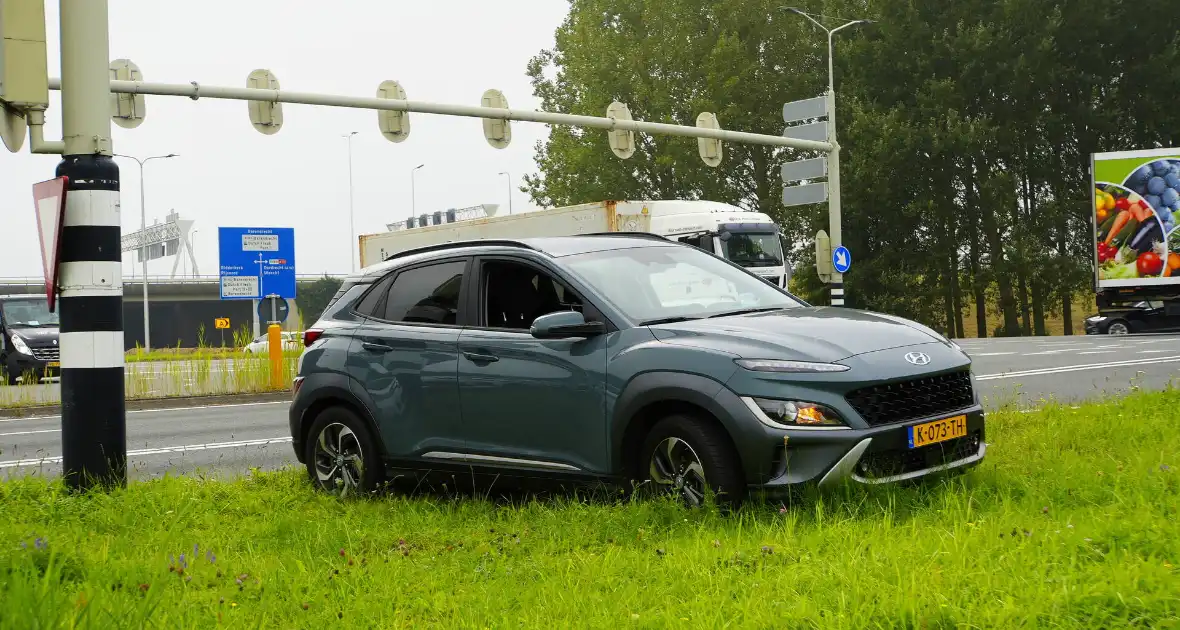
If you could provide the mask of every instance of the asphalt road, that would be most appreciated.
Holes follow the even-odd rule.
[[[986,408],[993,410],[1005,406],[1034,407],[1050,400],[1068,404],[1126,392],[1135,387],[1152,390],[1164,389],[1180,372],[1180,336],[1127,336],[965,340],[958,342],[972,358]],[[137,480],[168,474],[202,474],[220,478],[240,475],[254,468],[268,470],[295,463],[286,422],[287,402],[270,402],[128,412],[128,440],[130,476]],[[57,475],[60,469],[60,415],[0,420],[0,477],[34,474]]]

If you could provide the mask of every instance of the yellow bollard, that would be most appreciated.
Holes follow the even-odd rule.
[[[270,324],[268,327],[268,351],[270,362],[271,385],[273,389],[279,389],[283,381],[282,376],[282,361],[283,351],[281,335],[281,326],[278,324]]]

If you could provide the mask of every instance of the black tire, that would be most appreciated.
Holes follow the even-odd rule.
[[[373,435],[366,423],[347,407],[335,406],[321,411],[312,423],[304,449],[304,459],[309,479],[317,489],[343,497],[360,494],[372,494],[382,485],[384,478],[384,465]],[[322,436],[328,446],[326,450],[319,444]],[[341,456],[334,461],[329,461],[335,452]],[[339,473],[333,476],[332,471],[339,469]],[[356,457],[359,453],[359,467]]]
[[[727,435],[712,423],[689,415],[673,414],[659,421],[646,436],[636,466],[637,480],[648,493],[657,494],[669,492],[678,494],[689,506],[694,507],[701,503],[698,497],[700,485],[707,485],[717,503],[735,507],[745,499],[747,489],[739,458]],[[704,473],[704,484],[693,484],[695,474],[682,466],[685,460],[677,461],[674,479],[661,482],[653,472],[653,461],[658,447],[666,456],[672,448],[672,459],[691,453],[699,462]]]
[[[1127,321],[1120,319],[1116,319],[1107,325],[1107,334],[1112,335],[1123,335],[1131,333],[1131,326]],[[1124,332],[1115,332],[1118,328],[1119,326]]]

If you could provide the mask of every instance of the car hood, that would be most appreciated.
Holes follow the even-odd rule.
[[[770,312],[712,318],[651,326],[652,333],[662,342],[720,351],[746,358],[833,362],[869,352],[929,343],[945,343],[944,338],[918,323],[887,315],[843,308],[823,307],[804,307]]]
[[[33,345],[49,345],[59,337],[59,327],[13,327],[9,330],[14,334],[18,335]]]

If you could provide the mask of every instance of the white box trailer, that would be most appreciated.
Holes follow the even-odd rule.
[[[776,285],[785,288],[789,279],[789,268],[784,263],[779,228],[768,215],[744,210],[732,205],[708,201],[659,200],[655,201],[604,201],[502,216],[489,216],[416,227],[405,227],[389,232],[361,235],[359,239],[360,262],[362,267],[368,267],[402,251],[441,243],[470,240],[548,237],[609,232],[647,232],[694,245],[739,264]]]

